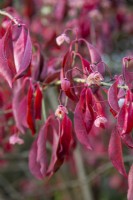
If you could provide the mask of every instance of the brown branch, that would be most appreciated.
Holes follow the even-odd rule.
[[[46,87],[57,86],[61,85],[61,80],[58,80],[50,84],[43,84],[43,85],[45,88],[46,89],[48,88]],[[86,79],[76,78],[74,78],[74,82],[79,83],[86,83]],[[102,81],[100,85],[102,86],[106,86],[109,87],[113,85],[112,83],[107,83]],[[127,91],[128,87],[127,85],[118,85],[117,87],[122,89],[126,89]]]
[[[21,25],[18,21],[17,19],[7,12],[3,10],[0,10],[0,15],[6,16],[7,17],[16,24],[16,25],[21,26]]]
[[[80,186],[82,194],[83,200],[93,200],[92,194],[91,190],[90,185],[89,183],[85,184],[82,184],[86,178],[86,174],[83,162],[83,160],[80,149],[78,147],[74,152],[74,157],[76,164],[78,179],[79,182],[81,183]]]

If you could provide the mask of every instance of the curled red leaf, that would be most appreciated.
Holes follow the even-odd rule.
[[[112,162],[112,163],[114,166],[119,172],[121,174],[126,177],[127,177],[127,175],[124,165],[122,155],[122,150],[121,139],[119,133],[116,128],[112,131],[111,136],[111,138],[110,138],[108,150],[109,156]]]
[[[113,113],[117,114],[118,113],[120,109],[118,103],[118,86],[117,88],[118,84],[118,80],[116,80],[109,89],[108,92],[108,101],[110,106],[113,111]]]
[[[12,86],[12,81],[23,76],[27,72],[30,62],[31,62],[32,46],[30,37],[29,32],[25,25],[23,23],[21,26],[9,24],[9,25],[4,35],[0,40],[0,71],[1,75],[5,78],[11,88]]]
[[[42,91],[39,85],[40,84],[37,84],[36,89],[35,102],[34,100],[35,104],[34,102],[35,112],[35,119],[41,119],[41,115],[42,103],[42,99],[43,95],[42,97]]]
[[[87,100],[91,100],[86,98],[87,89],[83,89],[80,96],[80,99],[76,106],[74,114],[74,125],[75,131],[77,138],[81,144],[82,144],[88,149],[92,149],[88,136],[90,130],[91,130],[93,123],[93,115],[92,110],[90,110],[88,106],[86,108],[86,105],[89,105],[85,102],[87,102]]]
[[[34,102],[34,89],[32,84],[30,81],[30,85],[29,87],[27,101],[28,101],[27,104],[27,122],[29,126],[29,127],[31,130],[33,135],[34,135],[36,131],[35,124],[35,117]]]
[[[73,146],[73,142],[72,129],[72,124],[69,118],[68,118],[66,114],[62,120],[56,119],[52,114],[47,120],[40,130],[38,136],[34,142],[31,148],[31,150],[29,156],[29,167],[32,174],[39,179],[44,178],[47,176],[50,177],[58,170],[64,161],[65,157],[69,155],[71,147]],[[49,151],[51,151],[51,156],[50,161],[48,161]],[[48,145],[48,143],[50,148],[48,152],[47,145]]]

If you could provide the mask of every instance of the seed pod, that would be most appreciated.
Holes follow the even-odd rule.
[[[67,91],[70,87],[71,83],[70,82],[67,78],[64,78],[61,82],[61,87],[63,91]]]
[[[68,113],[67,108],[62,105],[59,105],[55,112],[55,116],[59,118],[59,119],[63,119],[66,113],[67,115]]]
[[[98,116],[94,122],[94,125],[97,127],[103,127],[105,123],[106,124],[107,123],[107,119],[103,116]]]

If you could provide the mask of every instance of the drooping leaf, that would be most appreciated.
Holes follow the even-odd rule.
[[[131,90],[133,87],[133,82],[132,84],[133,76],[133,71],[130,71],[130,61],[132,66],[133,66],[132,60],[133,58],[132,57],[130,58],[126,57],[124,58],[123,59],[123,66],[122,71],[123,69],[123,75],[126,85],[128,85],[128,86]]]
[[[121,109],[118,115],[117,120],[118,128],[121,135],[125,134],[129,134],[131,131],[133,127],[133,122],[132,124],[133,118],[132,102],[132,95],[130,91],[127,91],[124,104]]]
[[[118,93],[118,87],[117,89],[118,84],[118,80],[116,80],[109,89],[108,92],[108,101],[111,108],[116,114],[118,113],[120,109],[118,103],[118,95],[117,97]]]
[[[51,117],[50,115],[46,122],[47,132],[44,133],[47,134],[47,140],[45,143],[45,145],[47,141],[48,142],[50,142],[51,148],[51,155],[50,159],[48,163],[47,170],[45,176],[51,177],[60,167],[62,164],[64,160],[64,158],[59,157],[58,153],[59,145],[59,139],[60,141],[59,136],[60,138],[59,131],[58,122],[54,117],[52,114]],[[38,147],[38,149],[39,147],[41,152],[41,148],[39,145]],[[46,149],[46,146],[45,147]]]
[[[37,161],[37,140],[35,140],[32,145],[31,149],[29,153],[29,167],[30,171],[36,178],[41,179],[43,178],[43,176],[40,170],[40,165]]]
[[[29,126],[30,130],[31,128],[32,134],[33,135],[34,135],[36,131],[35,124],[35,117],[34,102],[34,91],[32,83],[30,81],[30,85],[29,87],[27,101],[28,101],[27,104],[27,122]]]
[[[112,131],[111,136],[109,143],[108,151],[110,159],[112,162],[112,163],[114,166],[119,172],[121,174],[126,177],[127,177],[127,175],[124,165],[122,155],[122,147],[121,140],[118,130],[117,132],[117,128],[116,128]]]
[[[44,63],[44,58],[41,51],[39,44],[38,43],[34,45],[35,52],[32,53],[31,68],[32,76],[33,80],[40,81],[45,80],[47,72],[47,68]],[[41,76],[42,74],[42,78]]]
[[[53,135],[51,147],[52,147],[52,152],[50,162],[47,170],[47,174],[46,175],[50,177],[58,170],[63,163],[64,159],[64,158],[59,156],[58,153],[58,149],[60,149],[59,146],[59,136],[56,129],[54,127],[52,128],[53,130],[52,136]]]
[[[42,92],[40,87],[37,83],[36,93],[34,107],[35,105],[35,119],[41,119],[41,115],[42,103]]]
[[[82,66],[84,70],[83,70],[85,74],[86,72],[86,71],[90,73],[93,71],[91,70],[89,61],[85,59],[82,57]]]
[[[67,1],[65,0],[59,0],[56,5],[55,14],[56,15],[54,15],[57,20],[62,21],[65,16],[67,9]]]
[[[83,106],[86,104],[85,92],[87,92],[83,89],[80,96],[80,99],[76,106],[74,114],[74,127],[77,138],[81,144],[82,144],[88,149],[92,149],[88,136],[89,132],[87,131],[90,130],[93,124],[90,123],[88,127],[88,123],[86,127],[86,122],[85,117],[86,107]]]
[[[78,100],[78,98],[73,87],[73,82],[71,66],[72,64],[72,53],[68,51],[65,55],[63,61],[61,70],[60,75],[61,83],[61,87],[67,96],[73,101],[77,102]],[[67,81],[68,80],[70,84],[68,85],[70,85],[66,90],[66,87],[64,91],[64,79],[66,79],[67,78]],[[67,76],[66,78],[66,73],[67,75]]]
[[[41,179],[45,177],[47,172],[48,165],[47,154],[46,146],[48,133],[48,129],[50,118],[51,117],[49,117],[46,122],[42,127],[39,132],[38,136],[33,143],[29,154],[29,168],[32,174],[37,178]]]
[[[133,139],[131,135],[129,134],[124,134],[120,136],[122,137],[121,138],[124,143],[130,148],[133,148]]]
[[[13,49],[11,37],[11,25],[9,25],[4,35],[0,40],[0,73],[5,79],[8,83],[11,88],[12,86],[12,82],[14,75],[15,77],[16,71],[14,62],[13,53]]]
[[[21,86],[22,88],[19,87],[19,85],[16,85],[16,87],[14,89],[12,104],[14,118],[15,118],[16,125],[18,129],[21,133],[25,133],[26,128],[28,128],[27,119],[26,121],[27,109],[27,95],[26,97],[23,93],[23,86]]]
[[[13,48],[14,60],[17,74],[15,75],[15,79],[17,79],[23,76],[27,71],[31,61],[32,53],[32,45],[30,37],[29,32],[25,25],[17,26],[18,25],[13,25],[12,28],[12,36]]]
[[[27,72],[31,59],[32,50],[32,46],[30,37],[29,32],[25,25],[21,25],[21,26],[9,24],[9,25],[4,35],[0,40],[0,74],[5,78],[11,88],[12,86],[12,81],[23,76]]]
[[[39,169],[42,175],[42,176],[46,175],[48,165],[47,156],[46,144],[47,142],[48,126],[48,120],[41,129],[38,136],[37,143],[37,155],[36,159],[40,166],[40,169]]]
[[[64,148],[65,143],[61,144],[60,145],[60,140],[62,143],[62,139],[60,139],[60,137],[58,123],[57,119],[52,115],[50,115],[40,130],[38,136],[32,146],[31,149],[29,156],[29,167],[32,174],[37,178],[45,178],[46,176],[50,177],[59,169],[62,164],[64,160],[64,155],[63,156],[59,154],[59,150]],[[48,162],[49,151],[51,151],[51,155],[49,160]],[[48,151],[48,147],[46,146],[50,146],[50,148]],[[61,152],[64,154],[67,153],[65,152]],[[62,147],[60,146],[63,145]]]
[[[80,39],[77,41],[81,41],[85,42],[86,46],[87,45],[90,56],[91,64],[94,64],[96,67],[96,72],[97,70],[100,74],[104,75],[105,71],[105,66],[103,62],[102,63],[102,59],[99,52],[98,52],[97,48],[93,46],[93,45],[89,43],[85,40],[84,39]]]
[[[65,115],[61,123],[60,143],[60,148],[61,146],[60,152],[59,152],[62,157],[69,155],[69,154],[71,147],[72,143],[73,145],[72,130],[72,123],[71,121],[66,114]]]
[[[85,96],[86,102],[85,101],[86,107],[86,109],[84,117],[84,120],[87,132],[89,133],[92,127],[94,120],[94,114],[92,106],[92,93],[90,89],[91,88],[87,88],[85,95],[87,96]]]

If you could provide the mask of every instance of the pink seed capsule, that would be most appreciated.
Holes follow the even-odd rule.
[[[64,41],[68,43],[70,43],[70,38],[64,33],[62,34],[56,38],[56,42],[58,46],[61,46],[64,42]]]
[[[99,86],[101,83],[101,81],[105,80],[104,79],[101,74],[97,71],[92,73],[87,77],[86,82],[88,85],[89,86],[94,85],[92,84],[97,85]]]
[[[9,143],[13,145],[16,144],[20,144],[20,145],[24,143],[24,140],[20,138],[18,134],[14,133],[16,134],[13,134],[11,137],[10,135],[9,142]]]
[[[63,91],[67,91],[70,87],[71,83],[70,82],[67,78],[64,78],[61,82],[61,87]]]
[[[94,122],[94,124],[96,127],[100,127],[106,123],[107,123],[107,119],[106,118],[102,116],[98,116]]]
[[[123,105],[124,105],[125,99],[126,98],[121,98],[118,100],[118,104],[121,109]]]
[[[68,114],[68,110],[66,109],[67,108],[61,105],[59,105],[55,112],[55,116],[59,118],[59,119],[63,119],[64,115],[67,114]]]

